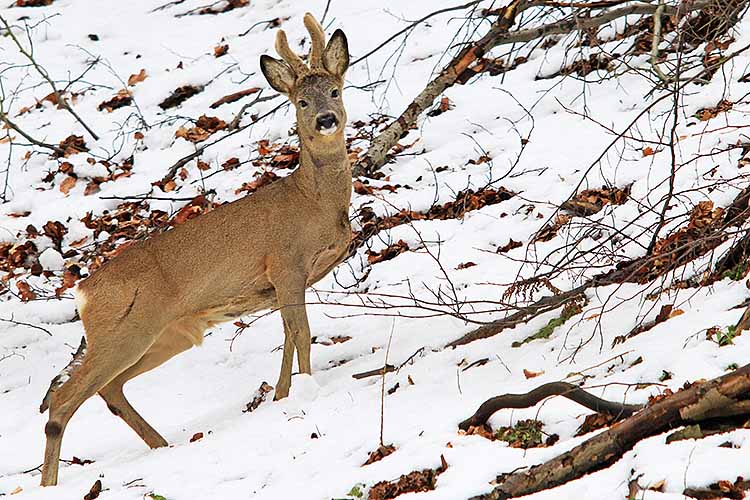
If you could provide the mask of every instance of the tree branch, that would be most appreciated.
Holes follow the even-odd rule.
[[[605,11],[593,17],[589,17],[577,12],[566,19],[537,27],[510,32],[518,14],[531,7],[545,5],[545,2],[532,2],[528,0],[513,0],[503,11],[488,33],[475,43],[464,49],[452,59],[436,78],[431,81],[398,118],[385,128],[373,141],[369,149],[353,168],[353,175],[358,176],[372,174],[387,162],[389,152],[403,135],[415,125],[418,118],[423,112],[432,106],[434,101],[447,89],[453,86],[471,65],[489,51],[498,46],[531,41],[544,36],[582,31],[601,26],[622,17],[638,14],[645,15],[653,15],[661,6],[648,3],[638,3],[615,9]],[[691,2],[689,9],[693,11],[699,10],[708,5],[710,0]],[[672,7],[664,7],[664,14],[674,14],[677,10]]]

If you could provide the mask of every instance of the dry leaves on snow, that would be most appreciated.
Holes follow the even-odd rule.
[[[437,220],[460,219],[468,212],[499,203],[512,198],[516,194],[500,186],[498,189],[486,188],[476,192],[472,190],[462,191],[458,193],[454,201],[448,202],[442,205],[435,205],[425,212],[419,212],[408,210],[403,210],[397,214],[385,217],[377,216],[370,207],[362,207],[358,215],[361,229],[353,234],[349,250],[350,254],[363,245],[370,238],[382,230],[388,229],[417,220]]]
[[[707,121],[718,116],[718,115],[727,111],[731,110],[734,104],[733,102],[724,99],[719,102],[716,106],[704,108],[700,109],[694,116],[701,121]]]
[[[70,135],[59,143],[59,147],[64,151],[62,156],[66,157],[83,152],[87,152],[88,148],[83,137],[76,135]],[[58,157],[61,156],[56,153],[54,156]]]
[[[271,171],[264,171],[263,173],[257,176],[255,180],[248,182],[243,183],[242,186],[235,191],[235,194],[240,194],[242,193],[251,194],[255,192],[260,188],[264,186],[272,183],[280,179],[280,177]]]
[[[415,493],[435,490],[437,477],[448,469],[448,465],[443,456],[440,456],[441,466],[435,469],[425,469],[400,476],[399,480],[393,481],[382,481],[372,486],[369,491],[368,500],[391,500],[405,493]]]
[[[116,109],[123,107],[128,106],[132,104],[133,100],[132,96],[128,90],[122,88],[115,96],[110,99],[99,104],[97,108],[100,111],[107,110],[105,111],[111,112]]]
[[[206,140],[217,131],[225,129],[227,125],[226,122],[216,117],[201,115],[196,122],[194,127],[189,128],[181,127],[175,132],[175,138],[182,138],[190,142],[197,143]]]
[[[300,152],[298,147],[292,145],[271,143],[267,140],[260,140],[257,144],[258,157],[252,163],[256,167],[269,166],[275,169],[288,169],[295,168],[299,163]]]
[[[367,250],[367,256],[368,262],[370,265],[377,263],[390,260],[401,254],[410,250],[409,245],[401,239],[399,241],[387,247],[379,252],[374,252],[370,250]]]
[[[145,70],[146,69],[142,69],[136,74],[131,74],[129,77],[127,82],[128,86],[134,86],[138,83],[142,82],[147,78],[147,74]]]
[[[395,446],[391,445],[380,445],[375,451],[371,452],[367,460],[362,465],[363,467],[379,461],[388,456],[396,451]]]
[[[174,90],[168,97],[158,104],[162,110],[166,110],[175,107],[179,105],[189,98],[203,91],[204,87],[201,85],[184,85]]]
[[[599,189],[591,189],[582,191],[573,198],[567,201],[561,205],[561,209],[568,211],[577,216],[588,216],[599,212],[607,205],[622,205],[627,201],[630,191],[630,186],[623,189],[615,187],[607,187],[605,186]]]

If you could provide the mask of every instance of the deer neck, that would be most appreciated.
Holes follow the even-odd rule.
[[[306,195],[326,203],[331,203],[337,206],[344,205],[347,210],[350,202],[352,186],[351,168],[346,149],[344,136],[341,132],[331,139],[327,148],[312,147],[307,140],[301,137],[300,160],[300,167],[296,173],[298,186]]]

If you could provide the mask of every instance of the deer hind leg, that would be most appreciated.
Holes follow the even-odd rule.
[[[126,398],[123,391],[124,384],[139,375],[159,366],[176,355],[192,347],[193,343],[184,337],[177,335],[171,335],[168,328],[161,334],[159,338],[143,356],[140,360],[119,375],[103,388],[99,392],[113,414],[120,417],[150,448],[164,447],[168,445],[167,441],[149,424],[142,417],[132,406]]]
[[[84,356],[79,365],[69,373],[70,378],[49,394],[48,400],[49,412],[49,419],[45,427],[46,443],[41,483],[44,486],[57,485],[60,452],[63,434],[70,419],[80,406],[89,398],[95,394],[129,365],[133,363],[134,359],[126,354],[113,356],[111,352],[99,351],[93,345]],[[129,351],[134,347],[132,342]],[[142,349],[147,350],[147,346]]]
[[[49,420],[45,427],[46,443],[41,485],[46,486],[57,485],[60,452],[63,435],[69,420],[81,405],[123,372],[138,361],[154,342],[155,337],[148,334],[146,319],[155,317],[145,309],[149,305],[136,301],[137,291],[120,320],[111,320],[111,314],[103,315],[104,320],[87,321],[90,316],[91,305],[87,307],[82,315],[89,342],[88,350],[70,371],[68,379],[52,388],[40,410],[49,407]]]
[[[278,400],[288,396],[291,383],[292,366],[295,348],[297,352],[299,368],[301,373],[311,374],[310,357],[310,333],[305,304],[304,284],[287,288],[276,285],[277,300],[280,308],[284,326],[285,339],[281,370],[275,393],[275,399]]]

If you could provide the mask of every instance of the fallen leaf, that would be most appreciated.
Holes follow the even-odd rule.
[[[69,193],[77,183],[77,177],[68,176],[59,184],[59,189],[63,194],[68,195]]]
[[[102,485],[101,480],[97,479],[90,489],[90,491],[84,496],[84,500],[92,500],[97,499],[102,491]]]
[[[139,73],[130,75],[127,82],[128,86],[132,86],[136,85],[136,84],[144,81],[147,77],[147,75],[145,69],[141,69]]]
[[[198,441],[204,437],[204,433],[202,432],[197,432],[190,438],[189,442],[192,443]]]
[[[221,57],[228,53],[229,49],[229,45],[227,44],[223,44],[225,45],[221,45],[214,47],[214,57],[217,58]]]
[[[535,372],[525,369],[523,369],[523,373],[526,379],[529,379],[537,377],[544,374],[545,372],[543,371]]]
[[[392,445],[380,445],[375,451],[371,452],[366,462],[362,465],[363,467],[379,461],[396,451],[396,448]]]

